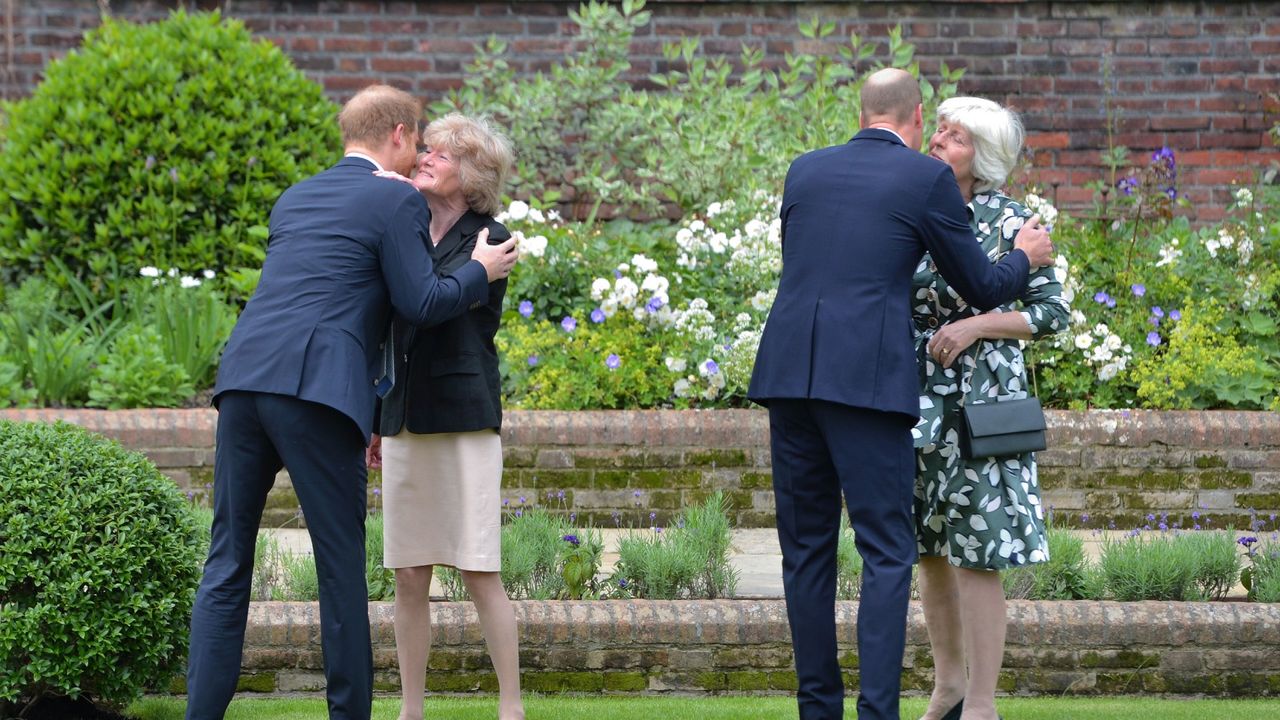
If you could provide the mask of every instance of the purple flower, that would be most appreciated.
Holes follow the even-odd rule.
[[[528,319],[533,313],[534,308],[532,302],[528,300],[524,300],[519,303],[518,310],[519,314]]]
[[[580,545],[580,541],[578,537],[574,534],[568,534],[564,535],[562,539],[570,544],[575,547],[577,547]]]
[[[1172,187],[1170,187],[1165,190],[1166,195],[1168,196],[1170,200],[1176,200],[1178,196],[1176,189]]]
[[[526,503],[526,497],[524,496],[520,496],[519,499],[520,504],[522,504],[522,505]]]
[[[655,531],[657,534],[661,534],[663,532],[663,528],[661,527],[657,527],[656,526]]]
[[[1089,522],[1090,516],[1088,513],[1084,513],[1081,517],[1081,521],[1085,523]]]
[[[1174,167],[1176,163],[1175,152],[1170,148],[1165,146],[1152,154],[1152,163],[1158,163],[1163,162],[1167,163],[1170,168]]]
[[[1169,311],[1168,316],[1170,320],[1176,321],[1180,321],[1181,317],[1180,311],[1174,310]]]
[[[171,168],[169,174],[172,182],[177,183],[179,180],[179,171],[175,168]]]
[[[517,518],[524,516],[523,515],[523,510],[518,508],[514,514]]]
[[[605,322],[606,317],[604,311],[600,308],[592,310],[589,317],[592,322],[597,324]]]
[[[1161,337],[1158,332],[1152,331],[1147,334],[1146,340],[1147,344],[1153,347],[1158,347],[1161,343]]]
[[[1117,181],[1117,187],[1126,195],[1132,195],[1138,184],[1137,177],[1129,176]]]
[[[530,355],[527,359],[528,365],[532,367],[538,365],[539,361],[539,356],[535,355]]]
[[[1100,291],[1094,295],[1094,301],[1100,304],[1105,304],[1112,299],[1110,297],[1105,291]]]
[[[144,166],[147,171],[153,169],[156,163],[156,159],[154,155],[149,155],[146,159]]]
[[[1151,313],[1154,317],[1158,318],[1162,318],[1165,314],[1163,310],[1160,306],[1153,306],[1151,309]]]
[[[652,522],[656,520],[656,512],[651,512],[649,517],[651,522]]]
[[[719,370],[718,364],[713,360],[708,359],[704,364],[705,369],[708,376],[718,374]]]
[[[379,488],[375,488],[372,490],[372,494],[376,497],[380,496],[381,494],[381,489]]]
[[[610,354],[605,361],[605,365],[611,370],[617,369],[620,365],[620,357],[616,354]]]
[[[1192,516],[1193,520],[1199,520],[1201,514],[1197,511],[1193,511]]]
[[[615,268],[614,273],[615,279],[621,279],[623,275],[621,271],[616,269]]]
[[[1244,537],[1240,537],[1236,542],[1246,548],[1250,547],[1254,544],[1258,542],[1258,538],[1253,536],[1248,536]]]
[[[561,326],[567,332],[573,332],[577,325],[577,321],[571,316],[566,316],[562,319]]]
[[[1156,316],[1152,316],[1148,318],[1148,322],[1154,326],[1158,328],[1161,321],[1160,317]]]
[[[619,582],[619,588],[623,588],[624,589],[626,588],[628,583],[626,579],[620,579]]]
[[[1131,285],[1131,290],[1135,296],[1140,297],[1145,296],[1146,289],[1144,285],[1135,283]]]
[[[656,313],[664,304],[661,298],[655,296],[648,301],[645,306],[646,311],[650,313]]]
[[[502,504],[504,506],[508,506],[510,501],[509,500],[504,498]]]

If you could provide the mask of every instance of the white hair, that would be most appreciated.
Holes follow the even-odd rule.
[[[937,111],[938,120],[960,125],[969,132],[974,144],[973,172],[975,179],[973,190],[975,194],[989,192],[1001,187],[1016,164],[1024,142],[1025,133],[1022,123],[1015,113],[990,100],[977,97],[956,97],[943,101]]]

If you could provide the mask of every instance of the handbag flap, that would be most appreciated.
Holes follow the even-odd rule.
[[[1043,432],[1046,428],[1045,418],[1038,398],[1030,397],[1023,399],[975,404],[971,403],[965,406],[965,413],[971,436],[976,438],[988,436],[1022,432]]]

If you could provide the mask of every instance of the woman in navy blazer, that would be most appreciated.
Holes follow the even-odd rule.
[[[494,338],[499,326],[507,282],[490,283],[488,297],[457,318],[427,329],[396,322],[396,382],[383,403],[380,418],[385,508],[384,566],[396,569],[395,631],[403,698],[400,720],[417,720],[422,717],[425,673],[431,640],[429,592],[434,565],[457,567],[475,605],[499,682],[499,720],[524,719],[519,683],[517,632],[514,613],[500,579],[502,449],[499,433],[501,418],[499,368]],[[430,252],[439,274],[465,262],[476,243],[499,242],[512,236],[492,215],[500,208],[500,192],[514,160],[508,141],[486,122],[454,113],[429,124],[422,137],[427,150],[420,155],[412,182],[426,198],[431,211]]]

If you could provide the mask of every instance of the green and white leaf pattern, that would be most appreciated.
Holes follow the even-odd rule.
[[[918,473],[915,488],[915,509],[920,554],[947,558],[952,565],[976,569],[1002,569],[1048,560],[1048,546],[1033,454],[1002,458],[961,459],[957,447],[959,406],[965,392],[992,402],[1026,397],[1028,384],[1020,340],[985,340],[978,343],[950,368],[942,368],[925,350],[936,328],[952,320],[976,314],[940,275],[928,254],[918,266],[913,285],[914,336],[921,377],[920,421],[912,432],[917,449]],[[1036,340],[1067,328],[1071,311],[1052,267],[1036,269],[1017,305],[1011,303],[990,312],[1021,312]],[[975,236],[994,263],[1013,248],[1013,239],[1030,213],[1003,193],[977,195],[969,205]]]

